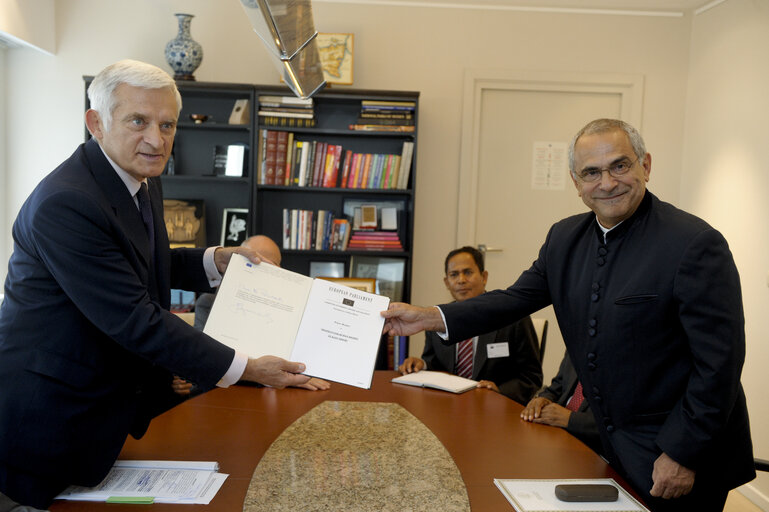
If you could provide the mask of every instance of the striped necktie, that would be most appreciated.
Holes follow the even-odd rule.
[[[467,378],[471,378],[473,371],[473,338],[462,341],[459,345],[457,352],[456,374],[461,377]]]

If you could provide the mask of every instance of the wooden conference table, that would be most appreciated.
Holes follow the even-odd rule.
[[[219,461],[221,472],[230,474],[210,505],[175,505],[169,504],[135,505],[55,501],[50,511],[114,512],[143,510],[185,512],[208,511],[241,512],[255,468],[270,446],[287,427],[314,407],[326,401],[357,402],[389,402],[398,404],[422,422],[440,441],[454,460],[466,487],[472,512],[514,510],[493,482],[493,478],[613,478],[630,491],[629,486],[597,455],[562,429],[524,422],[518,417],[523,406],[493,391],[478,389],[458,395],[446,392],[393,384],[389,380],[398,374],[391,371],[376,371],[370,391],[333,382],[330,390],[313,392],[300,389],[277,389],[240,386],[215,390],[190,400],[155,419],[144,437],[139,441],[129,438],[124,447],[120,459],[202,460]],[[410,456],[403,453],[404,462]]]

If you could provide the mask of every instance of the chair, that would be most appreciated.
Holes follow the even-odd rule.
[[[544,362],[544,355],[545,351],[548,328],[548,320],[540,318],[531,318],[539,342],[540,358],[540,362]]]

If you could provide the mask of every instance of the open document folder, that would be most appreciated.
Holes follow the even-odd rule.
[[[154,503],[209,504],[218,491],[228,475],[218,472],[218,462],[186,461],[118,460],[103,481],[97,486],[91,488],[72,486],[55,498],[58,499],[88,501],[105,501],[117,503]]]
[[[310,278],[266,263],[254,264],[241,255],[233,254],[205,327],[204,332],[221,342],[254,358],[271,355],[306,364],[305,374],[366,389],[370,388],[384,320],[379,313],[389,306],[389,298],[369,293],[319,279]]]

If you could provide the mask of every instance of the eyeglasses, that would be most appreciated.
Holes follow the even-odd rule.
[[[624,175],[629,172],[635,163],[639,161],[639,157],[632,161],[626,158],[625,158],[608,167],[602,168],[587,168],[576,174],[581,181],[590,183],[599,181],[601,178],[604,172],[608,172],[611,176],[616,178]]]

